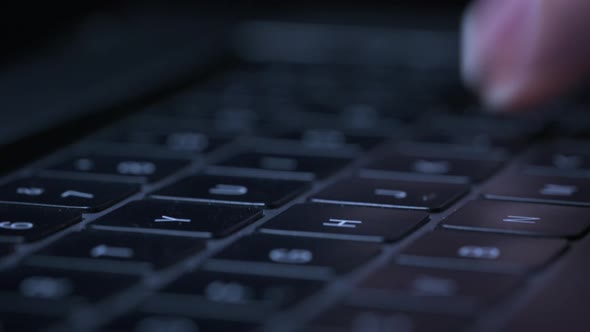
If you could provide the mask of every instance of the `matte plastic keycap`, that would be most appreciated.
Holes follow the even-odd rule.
[[[273,179],[227,176],[198,175],[185,178],[154,193],[151,197],[162,199],[184,200],[201,202],[235,204],[260,206],[265,207],[275,207],[285,203],[307,188],[310,183],[303,181],[293,181]]]
[[[586,176],[590,175],[590,156],[589,149],[590,145],[586,142],[576,141],[567,141],[563,140],[552,144],[548,146],[544,146],[536,149],[528,158],[526,165],[526,169],[534,174],[557,175],[567,176],[572,175]]]
[[[426,213],[414,211],[401,211],[389,209],[354,206],[342,206],[327,204],[304,203],[295,205],[261,226],[260,232],[274,234],[355,240],[366,241],[392,241],[400,239],[429,219]]]
[[[311,197],[312,201],[320,203],[328,203],[350,205],[429,210],[435,211],[442,210],[468,192],[469,187],[461,184],[439,183],[416,181],[412,182],[380,179],[348,178],[339,181]]]
[[[324,284],[316,281],[249,275],[245,274],[198,271],[184,276],[163,289],[153,298],[148,300],[147,306],[154,310],[164,301],[166,306],[170,306],[164,298],[173,299],[169,302],[177,302],[178,309],[181,313],[183,305],[191,308],[192,312],[196,313],[203,309],[209,312],[214,308],[218,309],[216,315],[222,317],[230,315],[227,311],[235,312],[254,313],[258,311],[260,318],[264,319],[268,311],[293,305],[317,291]]]
[[[252,152],[240,154],[221,162],[215,165],[226,168],[248,170],[262,170],[269,171],[294,173],[300,177],[306,179],[323,178],[332,174],[347,165],[351,159],[342,158],[318,156],[270,153]]]
[[[262,216],[262,210],[253,207],[243,206],[233,206],[211,205],[183,202],[160,200],[141,200],[132,202],[120,208],[92,223],[90,227],[101,230],[139,232],[167,235],[191,236],[208,238],[226,236],[254,221]]]
[[[81,155],[70,158],[58,164],[52,166],[47,169],[49,173],[53,174],[58,173],[65,176],[70,175],[104,176],[133,177],[149,182],[157,181],[173,173],[178,171],[189,164],[189,160],[183,159],[159,158],[155,157],[106,155],[93,154],[91,155]]]
[[[82,220],[82,216],[79,210],[62,208],[54,208],[39,206],[28,206],[12,204],[0,204],[0,242],[26,242],[40,240],[64,228],[74,224]]]
[[[337,273],[345,273],[358,266],[365,263],[380,252],[379,246],[372,244],[338,240],[315,239],[261,234],[257,234],[240,239],[205,263],[205,269],[226,272],[233,272],[268,275],[278,275],[286,277],[309,279],[326,279]]]
[[[130,273],[143,273],[152,269],[162,268],[177,262],[199,252],[204,246],[203,240],[186,237],[176,237],[160,235],[90,231],[73,233],[61,239],[55,243],[28,258],[25,263],[32,265],[45,266],[76,270],[101,270]]]
[[[582,178],[561,177],[551,176],[538,176],[509,174],[496,178],[482,189],[484,196],[489,199],[507,200],[529,202],[572,205],[583,206],[590,206],[590,179]]]
[[[567,241],[558,239],[541,239],[483,233],[437,230],[426,234],[403,250],[398,258],[399,262],[403,264],[446,268],[519,273],[525,272],[541,267],[557,257],[567,246]]]
[[[516,202],[494,201],[479,200],[470,202],[442,221],[442,227],[450,229],[466,230],[536,236],[559,237],[578,237],[585,233],[590,226],[590,216],[587,208],[541,204],[535,204]]]
[[[351,298],[352,303],[359,303],[365,305],[376,305],[384,307],[432,312],[472,314],[501,299],[515,289],[522,283],[522,279],[513,275],[496,273],[452,270],[393,265],[375,272],[362,282],[358,287],[359,288]]]
[[[306,327],[297,332],[346,332],[369,331],[382,331],[384,327],[386,331],[421,332],[444,331],[454,331],[458,332],[463,331],[469,323],[469,320],[457,315],[446,315],[426,313],[406,312],[398,310],[369,308],[340,305],[330,309],[316,318]]]
[[[145,313],[132,313],[119,318],[104,327],[101,331],[108,332],[147,331],[194,332],[226,332],[234,331],[247,332],[252,331],[258,326],[250,322],[227,321],[204,318],[199,318],[171,314]]]
[[[139,278],[132,276],[109,273],[70,271],[49,268],[31,267],[19,267],[12,270],[3,271],[0,277],[0,298],[7,296],[15,296],[19,298],[22,304],[33,301],[44,302],[49,306],[47,312],[65,310],[76,305],[81,301],[90,303],[102,300],[134,285],[139,282]]]
[[[575,332],[582,332],[587,331],[590,324],[590,317],[587,310],[590,305],[590,289],[587,284],[590,277],[590,266],[587,262],[590,249],[590,238],[586,237],[577,242],[552,273],[550,277],[539,284],[531,296],[514,310],[510,317],[506,317],[508,322],[505,326],[499,327],[495,330],[510,332],[530,331],[545,332],[564,330]]]
[[[0,202],[45,206],[68,207],[92,211],[96,211],[104,209],[126,198],[136,192],[140,188],[136,185],[132,184],[97,181],[77,180],[55,179],[31,177],[14,180],[0,187]]]
[[[364,174],[398,177],[402,180],[408,176],[421,176],[428,179],[448,181],[458,183],[464,183],[481,180],[492,174],[503,162],[496,160],[459,158],[451,156],[447,157],[435,157],[425,154],[406,154],[399,153],[376,160],[365,167]]]

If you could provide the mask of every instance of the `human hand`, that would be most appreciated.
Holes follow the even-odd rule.
[[[530,107],[557,96],[573,86],[590,73],[590,0],[478,0],[470,5],[463,19],[462,44],[462,75],[467,85],[477,91],[490,109],[500,111]]]

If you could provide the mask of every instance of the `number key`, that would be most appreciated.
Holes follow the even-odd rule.
[[[44,206],[68,207],[85,210],[94,211],[101,210],[122,200],[134,193],[139,189],[137,185],[131,184],[97,181],[54,179],[30,177],[18,179],[8,183],[0,187],[0,202]]]
[[[16,242],[31,241],[39,240],[81,220],[81,214],[75,210],[71,209],[16,205],[0,204],[0,241]]]

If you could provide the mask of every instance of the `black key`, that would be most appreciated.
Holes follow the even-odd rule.
[[[13,253],[15,249],[14,246],[5,244],[1,244],[0,247],[0,259],[4,258],[4,257],[9,255]]]
[[[124,143],[139,149],[149,149],[160,148],[172,151],[188,153],[194,154],[199,153],[207,153],[230,141],[228,138],[214,136],[198,131],[190,130],[170,131],[152,130],[154,131],[132,129],[130,132],[120,133],[103,137],[102,140],[112,141],[118,143]]]
[[[462,196],[468,191],[468,186],[464,185],[456,184],[421,182],[415,182],[379,179],[350,178],[339,181],[311,197],[314,202],[339,204],[397,208],[415,209],[426,210],[442,210]]]
[[[545,147],[537,149],[529,158],[527,162],[527,170],[535,174],[556,175],[575,175],[586,176],[590,175],[590,154],[588,149],[590,146],[586,143],[571,141],[561,141],[550,146],[549,148]]]
[[[327,279],[335,273],[344,273],[366,262],[371,258],[379,253],[380,249],[377,245],[336,240],[305,239],[294,237],[277,236],[260,234],[256,234],[244,238],[231,245],[205,264],[205,269],[227,272],[276,275],[287,277],[311,279]]]
[[[395,265],[376,272],[370,276],[359,285],[359,289],[351,298],[350,302],[363,305],[395,308],[416,311],[473,314],[480,310],[485,306],[492,304],[508,294],[523,281],[516,276],[504,274],[449,270]]]
[[[198,271],[185,276],[166,287],[158,294],[148,300],[144,307],[154,312],[162,312],[174,307],[173,311],[213,316],[221,318],[252,319],[256,318],[262,320],[267,317],[270,311],[291,306],[314,293],[322,286],[321,282],[283,278],[276,278],[237,274]]]
[[[393,241],[403,237],[426,221],[428,217],[427,213],[366,207],[356,207],[305,203],[295,205],[263,225],[259,232],[274,234],[355,240],[366,241]]]
[[[427,234],[413,243],[403,251],[398,259],[401,264],[418,265],[447,268],[456,268],[488,271],[511,272],[525,272],[542,266],[559,255],[567,246],[567,241],[556,239],[539,239],[490,234],[438,230]]]
[[[134,313],[122,317],[105,326],[101,331],[106,332],[154,332],[158,331],[175,332],[244,332],[252,331],[258,325],[248,322],[241,322],[217,320],[204,318],[198,318],[169,314]]]
[[[517,201],[560,204],[583,206],[590,206],[590,179],[561,177],[539,176],[516,175],[510,174],[495,179],[484,187],[482,191],[485,197],[490,199],[509,200]]]
[[[442,227],[452,229],[493,232],[524,235],[558,237],[578,237],[585,233],[590,226],[590,216],[586,208],[511,202],[489,201],[472,201],[453,214],[442,221]]]
[[[321,315],[311,322],[309,326],[301,330],[301,332],[345,332],[370,331],[381,332],[379,331],[412,332],[452,331],[457,332],[463,331],[470,322],[463,317],[447,315],[423,313],[412,313],[395,310],[362,308],[340,305],[329,310]]]
[[[54,244],[30,257],[26,262],[31,265],[35,265],[78,270],[101,270],[130,273],[142,273],[152,269],[162,268],[179,261],[190,255],[198,253],[204,246],[204,242],[198,239],[158,235],[89,231],[71,234]]]
[[[311,149],[326,149],[331,150],[357,146],[363,149],[369,149],[384,141],[384,137],[358,134],[345,133],[336,129],[322,128],[315,128],[302,131],[291,132],[279,137],[285,139],[298,141],[303,147]]]
[[[26,206],[20,205],[0,204],[0,241],[13,242],[35,241],[46,237],[62,229],[82,220],[82,216],[77,210],[61,208],[53,208],[37,206]]]
[[[54,314],[65,313],[81,304],[97,302],[135,285],[139,282],[139,278],[131,276],[108,273],[72,271],[33,267],[20,267],[13,270],[3,271],[0,277],[0,302],[4,303],[8,299],[20,299],[14,302],[16,312],[26,312],[37,311]]]
[[[323,178],[332,174],[347,165],[351,159],[344,158],[296,155],[288,154],[266,153],[251,152],[249,153],[243,153],[217,164],[217,168],[233,169],[241,172],[256,170],[262,170],[280,172],[285,172],[285,174],[307,180],[312,180],[316,178]]]
[[[202,237],[206,238],[226,236],[254,221],[262,216],[262,210],[253,207],[210,205],[171,201],[146,200],[132,202],[101,218],[91,225],[93,229],[116,231],[124,231],[170,235]]]
[[[150,182],[156,181],[173,173],[189,165],[189,160],[183,159],[159,158],[152,157],[101,155],[94,154],[72,157],[56,165],[50,167],[41,174],[54,175],[54,174],[67,175],[87,175],[92,177],[101,176],[134,177],[138,180]]]
[[[450,182],[463,183],[482,180],[490,175],[503,163],[499,160],[471,159],[452,157],[435,157],[424,154],[403,154],[399,154],[391,155],[373,162],[367,166],[363,172],[366,176],[373,175],[399,177],[406,180],[409,176],[420,176],[425,178],[445,180]]]
[[[568,331],[579,332],[587,331],[590,324],[590,316],[587,309],[590,305],[590,288],[587,283],[590,278],[590,266],[587,262],[590,249],[590,238],[585,237],[565,256],[549,277],[536,287],[533,293],[525,302],[520,304],[516,311],[512,313],[507,326],[495,329],[508,332],[533,331],[543,332],[558,331],[565,329]]]
[[[40,314],[24,313],[15,313],[10,311],[8,312],[0,312],[0,331],[5,332],[34,332],[43,331],[49,327],[54,325],[61,320],[58,318]]]
[[[435,153],[443,153],[448,155],[465,156],[476,156],[483,157],[492,155],[500,157],[508,155],[510,152],[521,149],[526,142],[522,138],[516,137],[508,137],[496,136],[493,134],[477,132],[479,133],[457,133],[451,134],[439,133],[420,137],[411,141],[401,142],[398,145],[401,150],[410,152]]]
[[[68,207],[92,211],[96,211],[104,209],[128,197],[139,189],[137,185],[121,183],[106,182],[39,178],[34,177],[15,180],[0,187],[0,202],[5,202],[23,204],[46,206]]]
[[[307,188],[310,183],[301,181],[292,181],[273,179],[239,177],[204,175],[198,175],[186,178],[179,181],[154,193],[152,197],[156,198],[221,203],[237,204],[270,207],[275,207],[283,204]]]

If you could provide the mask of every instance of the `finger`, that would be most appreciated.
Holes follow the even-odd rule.
[[[498,110],[526,108],[547,100],[562,93],[590,73],[590,28],[590,20],[586,19],[590,11],[590,0],[480,0],[469,8],[463,21],[462,74],[467,84],[479,92],[483,100],[491,109]]]

